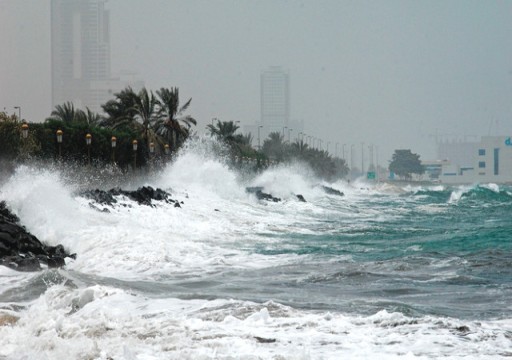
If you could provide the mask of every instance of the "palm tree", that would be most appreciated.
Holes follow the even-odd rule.
[[[60,120],[65,123],[70,124],[74,122],[79,120],[80,116],[81,116],[79,112],[81,110],[76,111],[74,107],[73,103],[68,101],[61,105],[56,105],[54,110],[51,113],[51,118],[55,119]]]
[[[113,129],[115,129],[125,126],[133,127],[135,121],[135,117],[136,113],[135,108],[136,99],[137,95],[131,87],[127,87],[120,92],[114,94],[115,98],[102,105],[103,111],[107,114],[107,118],[102,123],[102,125]]]
[[[211,124],[208,124],[207,127],[211,136],[215,136],[219,140],[227,143],[232,144],[236,143],[237,138],[235,134],[239,127],[232,121],[228,121],[224,122],[219,120],[215,125]]]
[[[189,136],[191,127],[193,125],[197,125],[197,121],[192,116],[182,116],[183,112],[189,107],[192,99],[190,98],[184,105],[180,107],[179,96],[179,92],[178,88],[172,88],[170,89],[161,87],[161,89],[156,91],[158,98],[158,104],[160,107],[159,117],[154,124],[154,128],[157,134],[161,136],[170,143],[171,148],[174,149],[179,145],[180,139],[184,139]]]
[[[307,143],[302,140],[296,140],[291,146],[293,152],[300,156],[304,155],[309,149],[309,147]]]
[[[279,160],[283,160],[286,151],[286,147],[284,143],[284,138],[280,132],[271,132],[265,140],[262,147],[262,151],[267,157]]]
[[[134,99],[134,104],[133,108],[136,115],[139,119],[142,126],[143,136],[146,140],[149,147],[149,142],[155,138],[152,128],[153,124],[157,122],[157,109],[158,101],[155,97],[152,91],[148,91],[144,86]]]
[[[80,109],[75,110],[75,113],[73,122],[78,123],[84,123],[90,125],[98,125],[102,122],[102,118],[99,114],[95,113],[92,111],[87,107],[86,106],[86,111],[84,111]]]

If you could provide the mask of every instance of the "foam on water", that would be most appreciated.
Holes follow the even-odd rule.
[[[0,315],[20,317],[14,325],[0,327],[0,359],[292,359],[443,358],[488,359],[511,355],[511,324],[505,282],[477,288],[481,291],[495,291],[498,310],[503,311],[497,320],[488,318],[463,320],[429,313],[429,309],[460,298],[464,275],[476,284],[486,283],[495,273],[486,277],[488,258],[473,272],[460,273],[474,261],[448,247],[460,231],[464,247],[469,233],[482,231],[482,227],[466,231],[461,227],[447,235],[439,223],[452,221],[451,213],[463,206],[465,194],[480,191],[474,187],[406,187],[393,184],[339,181],[332,184],[317,180],[302,163],[272,167],[254,176],[234,171],[222,157],[210,155],[217,145],[202,141],[191,145],[161,171],[136,182],[168,190],[173,198],[183,203],[181,209],[160,201],[150,208],[119,196],[116,206],[92,205],[110,210],[109,214],[90,207],[92,201],[80,195],[82,188],[57,171],[23,166],[0,188],[0,196],[32,234],[50,245],[60,244],[78,255],[76,260],[67,259],[67,268],[34,274],[0,268]],[[284,200],[279,203],[260,201],[245,191],[247,186],[261,186],[265,191]],[[344,197],[326,194],[322,185],[344,192]],[[470,313],[481,309],[478,302],[462,306]],[[488,193],[500,195],[499,186],[481,187]],[[305,196],[307,203],[297,201],[296,194]],[[435,226],[429,225],[430,218],[437,216]],[[25,292],[30,287],[38,287],[33,293]]]
[[[110,287],[98,286],[76,289],[55,284],[24,311],[15,325],[0,327],[0,335],[3,345],[0,349],[0,357],[11,359],[192,359],[336,359],[342,358],[363,359],[378,357],[382,359],[408,358],[413,359],[442,358],[489,359],[509,355],[511,323],[503,321],[469,322],[431,317],[417,319],[383,310],[369,317],[349,316],[334,313],[301,311],[272,302],[260,303],[232,300],[182,300],[170,298],[149,298]]]

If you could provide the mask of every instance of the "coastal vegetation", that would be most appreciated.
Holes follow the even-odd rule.
[[[27,123],[15,116],[0,111],[0,161],[12,164],[16,161],[31,159],[39,159],[72,162],[83,165],[98,166],[113,164],[123,172],[135,168],[144,168],[150,165],[170,160],[187,139],[196,135],[192,128],[197,125],[196,119],[186,113],[192,103],[190,98],[181,105],[178,88],[161,88],[155,92],[144,88],[137,92],[128,86],[108,100],[102,107],[104,114],[100,115],[87,108],[82,111],[69,101],[55,107],[48,118],[38,123]],[[247,168],[258,171],[276,163],[298,161],[308,164],[318,177],[330,180],[344,177],[349,171],[345,160],[333,157],[326,151],[311,147],[298,137],[294,142],[285,141],[283,136],[278,132],[271,132],[259,150],[252,147],[252,134],[242,134],[238,125],[239,121],[218,121],[207,126],[207,131],[228,153],[231,166]]]
[[[389,170],[397,175],[401,178],[408,181],[412,180],[412,175],[415,174],[420,175],[424,174],[425,170],[421,163],[419,154],[412,153],[410,149],[403,149],[401,150],[396,150],[392,156],[392,160],[389,166]]]

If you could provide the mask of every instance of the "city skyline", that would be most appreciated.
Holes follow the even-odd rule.
[[[103,113],[101,105],[112,99],[113,95],[127,86],[134,88],[139,88],[143,86],[142,82],[129,81],[118,78],[113,78],[111,74],[110,28],[109,11],[105,9],[106,0],[51,0],[51,58],[52,108],[70,101],[75,107],[83,110],[88,109],[96,113]]]
[[[458,1],[447,3],[439,1],[414,3],[396,0],[379,3],[340,1],[268,1],[252,2],[204,1],[171,2],[156,0],[110,0],[105,4],[110,13],[111,69],[114,76],[126,71],[137,73],[149,89],[176,86],[184,97],[193,97],[190,112],[199,122],[197,129],[200,135],[213,116],[225,121],[235,120],[244,125],[258,122],[260,115],[259,75],[269,66],[280,65],[293,75],[293,90],[290,95],[290,119],[304,120],[304,132],[330,143],[330,150],[333,154],[335,145],[359,148],[362,142],[367,163],[371,145],[378,147],[380,164],[391,158],[394,149],[408,148],[428,159],[436,156],[436,140],[512,133],[512,47],[509,40],[512,26],[506,15],[512,11],[512,4],[498,1],[482,3]],[[50,1],[0,0],[0,36],[3,44],[0,102],[11,114],[18,105],[29,121],[41,121],[51,113],[50,58]]]

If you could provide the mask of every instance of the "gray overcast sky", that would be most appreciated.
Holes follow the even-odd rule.
[[[279,65],[289,70],[291,85],[291,114],[293,119],[305,120],[305,132],[331,142],[330,151],[334,150],[334,142],[353,144],[360,154],[361,142],[378,145],[381,164],[388,160],[395,148],[408,148],[428,159],[435,156],[435,134],[457,136],[497,134],[512,135],[512,1],[430,1],[259,0],[182,0],[109,0],[111,30],[112,70],[114,74],[124,70],[136,72],[149,89],[178,86],[182,100],[193,98],[189,113],[199,120],[198,129],[201,133],[212,117],[228,120],[240,120],[242,125],[258,121],[260,116],[259,79],[261,71],[270,66]],[[40,121],[50,114],[50,0],[0,0],[0,107],[12,112],[15,105],[22,105],[22,116],[30,121]]]

